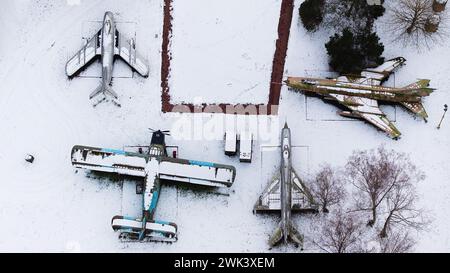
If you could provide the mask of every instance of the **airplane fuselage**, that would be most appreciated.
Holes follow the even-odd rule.
[[[106,12],[104,18],[103,23],[103,27],[101,33],[101,49],[102,71],[102,77],[103,85],[110,85],[112,80],[112,74],[114,65],[114,59],[115,37],[116,27],[113,15],[111,12]]]
[[[291,197],[292,177],[291,173],[292,169],[291,156],[291,134],[289,128],[285,127],[282,131],[281,136],[282,155],[281,170],[281,181],[280,185],[281,197],[281,228],[283,232],[283,239],[286,244],[288,241],[291,212]]]
[[[338,95],[361,97],[371,99],[388,102],[399,102],[416,103],[421,102],[422,97],[427,96],[431,93],[428,89],[420,89],[400,88],[388,87],[377,85],[366,84],[338,81],[339,80],[294,77],[289,77],[287,81],[287,85],[292,88],[321,95],[321,96]]]

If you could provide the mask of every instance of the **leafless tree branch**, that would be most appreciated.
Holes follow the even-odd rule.
[[[323,165],[309,185],[312,185],[311,191],[315,198],[322,208],[323,212],[327,213],[329,212],[328,208],[334,205],[338,204],[344,199],[346,194],[343,186],[342,179],[339,175],[337,171],[333,169],[330,165]]]

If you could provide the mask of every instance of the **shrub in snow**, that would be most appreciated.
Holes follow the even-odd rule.
[[[324,25],[333,28],[338,32],[342,31],[343,29],[348,28],[355,32],[363,32],[370,28],[371,30],[375,19],[383,15],[385,9],[382,4],[383,1],[380,1],[381,5],[369,5],[367,1],[355,0],[326,0],[323,13],[324,19]]]
[[[330,38],[329,42],[325,46],[330,57],[330,67],[335,71],[341,73],[358,73],[366,67],[373,67],[382,64],[385,59],[381,56],[384,50],[384,46],[376,33],[367,32],[363,32],[360,34],[354,34],[351,30],[347,28],[340,34],[336,34]]]
[[[425,25],[425,31],[432,33],[437,32],[439,27],[440,21],[440,16],[436,14],[431,16],[430,16],[427,21]]]
[[[433,11],[436,12],[441,12],[445,10],[446,5],[448,1],[449,0],[433,0]]]
[[[305,28],[309,31],[315,31],[323,21],[323,9],[325,1],[326,0],[306,0],[306,1],[302,3],[299,9],[299,11],[300,17]]]

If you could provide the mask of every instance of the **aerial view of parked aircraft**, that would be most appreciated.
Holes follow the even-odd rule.
[[[229,187],[233,184],[236,174],[235,168],[231,166],[199,161],[187,160],[168,157],[165,140],[166,132],[158,130],[153,133],[148,152],[144,153],[135,153],[118,150],[78,146],[73,147],[71,155],[72,165],[78,168],[107,173],[115,173],[128,176],[144,178],[142,210],[143,214],[141,218],[118,216],[112,217],[112,228],[121,234],[120,238],[142,241],[165,241],[172,242],[177,240],[177,224],[154,219],[162,181],[169,181],[200,185],[208,187]]]
[[[281,242],[288,243],[286,242],[291,241],[297,246],[303,247],[303,235],[298,232],[291,220],[291,212],[318,212],[318,206],[308,188],[302,181],[292,166],[292,155],[291,132],[286,123],[281,133],[281,163],[279,171],[273,180],[269,184],[259,198],[254,207],[254,212],[260,212],[281,211],[281,221],[278,226],[273,235],[269,240],[271,248]]]
[[[86,45],[69,60],[66,65],[66,73],[68,77],[72,78],[84,68],[88,65],[97,57],[101,56],[102,68],[102,81],[99,87],[90,94],[90,99],[100,94],[109,95],[118,100],[118,95],[111,88],[114,63],[116,56],[120,56],[132,69],[138,72],[141,76],[146,77],[150,74],[147,62],[141,55],[137,53],[134,39],[128,39],[117,30],[113,14],[110,12],[105,12],[102,28],[88,41]]]
[[[323,79],[300,77],[288,77],[286,82],[288,86],[294,90],[316,95],[332,102],[336,102],[351,111],[338,112],[341,116],[365,120],[385,132],[394,139],[398,139],[401,134],[400,132],[380,109],[378,102],[393,103],[399,103],[407,109],[427,121],[428,116],[422,103],[422,98],[430,95],[435,90],[429,87],[430,80],[420,80],[410,85],[398,88],[394,87],[385,87],[381,84],[386,81],[396,68],[404,64],[406,61],[403,57],[399,57],[387,61],[379,67],[364,70],[360,75],[344,75],[334,79]]]

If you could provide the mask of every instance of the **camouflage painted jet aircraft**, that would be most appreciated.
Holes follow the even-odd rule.
[[[337,102],[351,111],[338,112],[341,116],[365,120],[385,132],[394,139],[398,139],[401,134],[400,132],[380,109],[378,102],[396,103],[400,103],[407,109],[427,121],[428,116],[422,104],[422,98],[430,95],[435,90],[429,87],[430,80],[420,80],[412,84],[402,88],[387,87],[381,86],[396,68],[404,64],[406,61],[403,57],[399,57],[387,61],[379,67],[364,70],[359,76],[341,76],[335,79],[322,79],[298,77],[288,77],[286,82],[289,87],[307,93],[317,95],[333,102]]]
[[[281,162],[279,171],[272,181],[268,185],[254,206],[254,212],[266,212],[281,211],[281,220],[275,232],[269,241],[271,248],[281,242],[287,243],[291,241],[297,246],[303,247],[303,236],[296,229],[291,220],[291,212],[318,212],[318,207],[309,190],[296,173],[292,166],[291,139],[291,132],[286,123],[281,134]]]
[[[154,216],[161,188],[161,180],[170,181],[214,187],[230,187],[235,179],[236,171],[233,166],[197,161],[179,159],[168,157],[165,141],[165,132],[157,131],[153,133],[148,153],[134,153],[118,150],[107,149],[78,146],[73,147],[71,155],[72,164],[77,168],[86,169],[94,171],[117,174],[135,177],[141,177],[145,179],[143,187],[143,216],[139,219],[121,216],[112,217],[112,228],[120,233],[120,238],[141,241],[159,241],[174,242],[177,238],[177,225],[169,222],[155,220]]]

